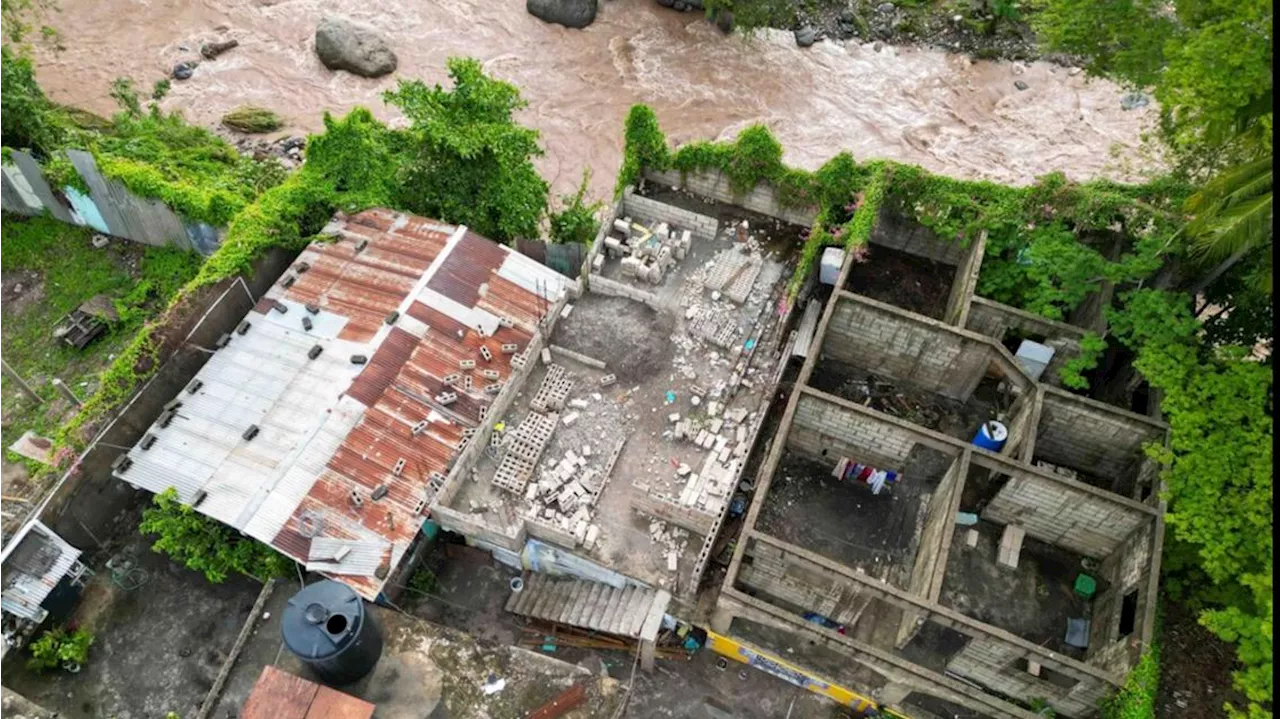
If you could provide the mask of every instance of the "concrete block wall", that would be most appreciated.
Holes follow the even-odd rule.
[[[917,440],[916,436],[904,429],[808,393],[803,393],[798,399],[791,427],[786,437],[786,447],[816,461],[825,462],[834,468],[839,457],[844,456],[860,462],[888,469],[901,469]]]
[[[882,208],[870,236],[871,244],[892,248],[909,254],[949,265],[957,266],[962,263],[969,252],[969,246],[958,241],[940,238],[930,230],[917,222],[902,217],[890,209]]]
[[[678,498],[670,497],[661,494],[642,491],[632,488],[630,505],[632,509],[655,518],[674,524],[701,536],[708,535],[718,516],[679,503]]]
[[[538,364],[538,357],[566,305],[573,297],[573,293],[566,292],[551,308],[544,321],[544,326],[536,329],[525,351],[526,362],[522,368],[515,370],[489,407],[485,421],[478,426],[471,440],[454,459],[443,486],[431,504],[433,509],[451,504],[461,486],[462,481],[467,477],[483,455],[484,448],[488,446],[494,423],[505,415],[517,395],[521,394],[530,375]]]
[[[925,518],[909,580],[906,589],[914,595],[927,600],[936,601],[935,578],[941,580],[941,574],[936,572],[940,562],[945,562],[945,545],[949,540],[947,527],[955,523],[955,509],[952,502],[957,500],[963,484],[962,470],[968,468],[964,456],[955,459],[932,495],[923,498]],[[924,615],[922,611],[906,610],[903,615],[895,645],[900,648],[907,644],[923,624]]]
[[[598,274],[591,274],[587,283],[589,291],[603,295],[624,297],[644,304],[657,311],[662,311],[662,304],[657,295],[646,291],[623,282],[610,279]]]
[[[911,384],[960,401],[967,401],[990,367],[994,350],[982,340],[932,319],[910,313],[870,299],[841,293],[838,297],[821,346],[822,356],[837,359],[875,374]]]
[[[462,512],[446,506],[441,505],[431,508],[430,516],[438,522],[442,528],[508,551],[519,552],[522,548],[527,537],[523,528],[512,535],[505,534],[501,529],[485,522],[480,516]]]
[[[1006,443],[1001,449],[1000,454],[1013,457],[1019,456],[1018,452],[1024,443],[1031,440],[1034,436],[1035,429],[1032,425],[1033,417],[1037,400],[1035,388],[1020,394],[1014,401],[1009,410],[1008,415],[1004,422],[1008,430],[1008,437]]]
[[[954,275],[950,293],[943,317],[943,321],[952,326],[965,327],[985,252],[987,234],[984,230],[975,241],[971,243]]]
[[[766,597],[771,604],[779,607],[779,602],[799,613],[811,611],[847,626],[849,632],[854,634],[854,627],[875,598],[860,585],[847,577],[817,564],[795,553],[789,552],[780,547],[750,539],[746,553],[753,561],[748,565],[744,564],[737,579],[740,586]],[[874,612],[878,619],[883,614],[892,615],[896,622],[901,612],[890,605],[878,603]]]
[[[1080,342],[1087,331],[1083,328],[1053,320],[985,298],[974,296],[970,304],[968,318],[963,326],[1001,342],[1011,331],[1045,338],[1045,344],[1055,350],[1054,355],[1039,381],[1054,386],[1060,386],[1059,371],[1066,362],[1079,356],[1081,352]]]
[[[801,226],[811,226],[816,216],[816,208],[789,208],[782,205],[774,188],[766,183],[757,184],[749,193],[734,194],[727,178],[719,171],[688,173],[682,177],[678,169],[662,172],[646,171],[645,179],[667,187],[681,187],[703,198],[742,207],[755,212]]]
[[[1087,661],[1108,670],[1124,674],[1136,660],[1142,634],[1142,620],[1147,606],[1153,598],[1148,596],[1148,579],[1153,557],[1152,537],[1156,521],[1152,519],[1140,527],[1100,564],[1097,574],[1107,582],[1107,588],[1095,596],[1090,631],[1090,645]],[[1125,636],[1119,635],[1123,597],[1133,591],[1138,593],[1133,629]],[[1117,644],[1124,648],[1114,648]]]
[[[1122,505],[1065,481],[1014,470],[1013,474],[981,513],[982,519],[1003,525],[1014,523],[1022,526],[1030,537],[1100,560],[1109,556],[1142,524],[1153,519],[1150,515],[1138,509]]]
[[[622,217],[629,217],[633,220],[652,229],[658,223],[665,222],[675,230],[689,230],[695,240],[714,240],[720,223],[716,218],[687,210],[630,192],[624,191]]]
[[[1049,389],[1044,391],[1035,449],[1035,458],[1090,474],[1105,480],[1128,479],[1122,486],[1135,482],[1144,460],[1143,445],[1148,442],[1162,441],[1167,431],[1165,426],[1146,417],[1061,391]]]
[[[1041,697],[1061,715],[1076,717],[1090,716],[1098,711],[1097,702],[1114,690],[1107,682],[1097,678],[1071,673],[1079,682],[1069,689],[1033,675],[1019,667],[1018,660],[1029,658],[1055,670],[1063,667],[1054,667],[1041,656],[1032,657],[1026,650],[995,639],[974,638],[947,663],[947,671],[963,677],[1002,694],[1026,701],[1034,697]]]

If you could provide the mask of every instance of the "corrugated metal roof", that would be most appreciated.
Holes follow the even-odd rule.
[[[33,621],[40,621],[46,613],[40,605],[79,558],[81,552],[69,544],[40,521],[33,520],[22,528],[6,549],[3,561],[3,590],[0,594],[0,610]]]
[[[330,239],[311,244],[249,313],[250,329],[216,352],[196,377],[203,385],[177,397],[182,403],[166,427],[152,426],[155,444],[128,452],[134,464],[116,476],[155,493],[174,486],[184,504],[201,497],[197,509],[307,564],[315,551],[346,543],[352,550],[340,567],[322,570],[372,600],[419,530],[423,512],[464,443],[464,431],[481,423],[481,411],[495,399],[484,387],[510,379],[512,352],[502,352],[503,345],[526,349],[546,312],[571,281],[550,269],[458,227],[377,208],[349,217],[339,214],[323,231]],[[439,401],[445,391],[457,396],[451,401]],[[464,359],[476,362],[473,369],[462,368]]]

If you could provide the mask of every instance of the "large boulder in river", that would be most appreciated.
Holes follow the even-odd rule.
[[[397,66],[397,58],[383,35],[373,29],[338,16],[326,16],[316,28],[315,45],[316,52],[323,64],[331,70],[343,70],[365,77],[377,77],[393,72]]]
[[[597,0],[527,0],[526,8],[529,13],[544,21],[559,24],[571,28],[583,28],[589,25],[594,21],[597,11]]]

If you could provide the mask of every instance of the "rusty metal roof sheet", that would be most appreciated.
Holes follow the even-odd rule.
[[[457,227],[380,208],[348,216],[339,214],[321,233],[328,238],[310,244],[250,312],[251,327],[215,353],[197,376],[203,386],[177,396],[183,403],[167,427],[153,426],[154,445],[129,451],[134,465],[115,476],[155,493],[176,486],[181,500],[226,523],[304,563],[346,541],[353,547],[347,560],[323,573],[345,582],[367,599],[374,599],[420,529],[424,511],[466,441],[495,397],[484,388],[511,378],[513,349],[524,352],[551,306],[571,281],[524,256]],[[453,401],[440,401],[443,392],[457,394]]]

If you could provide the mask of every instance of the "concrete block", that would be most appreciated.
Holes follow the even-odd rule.
[[[967,530],[965,544],[971,548],[976,548],[979,538],[979,531],[972,529]]]
[[[551,353],[549,349],[544,347],[541,351],[540,357],[543,364],[548,366],[552,360]]]
[[[567,427],[572,426],[580,416],[578,412],[574,411],[567,414],[562,420],[563,424]]]
[[[667,567],[669,571],[674,572],[678,570],[678,554],[674,551],[667,552]]]
[[[585,534],[583,543],[585,548],[589,550],[593,549],[599,537],[600,529],[597,525],[592,524],[588,528]]]

